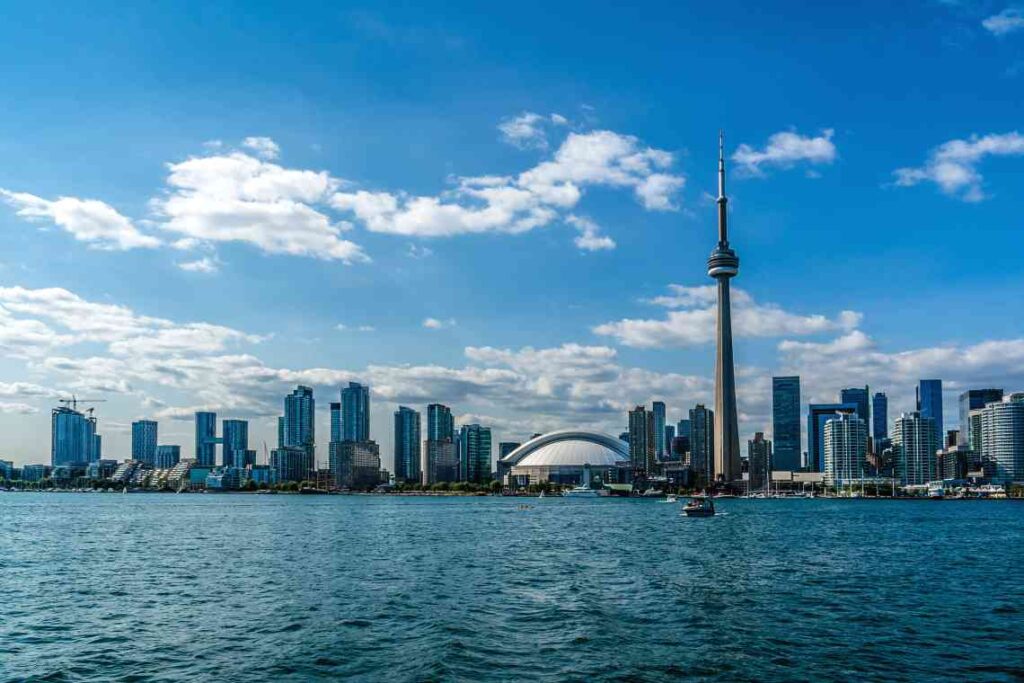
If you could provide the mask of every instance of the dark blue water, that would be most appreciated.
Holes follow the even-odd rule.
[[[716,519],[682,519],[678,506],[647,500],[532,500],[533,510],[516,510],[521,501],[497,498],[421,498],[206,495],[0,494],[0,680],[103,681],[292,681],[348,678],[368,681],[955,680],[1021,680],[1024,675],[1024,505],[1006,502],[783,501],[723,501]]]

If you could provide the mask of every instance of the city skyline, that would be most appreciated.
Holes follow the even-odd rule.
[[[372,420],[384,459],[392,453],[390,417],[401,404],[421,410],[432,400],[454,407],[458,424],[488,424],[503,441],[567,426],[620,433],[629,407],[664,400],[672,424],[697,403],[713,406],[714,293],[702,261],[713,226],[715,131],[727,129],[731,205],[742,211],[743,280],[732,292],[740,443],[758,432],[772,434],[772,376],[801,376],[801,424],[809,403],[836,403],[840,388],[868,386],[888,395],[890,417],[916,410],[914,388],[922,378],[942,378],[944,425],[958,423],[957,396],[967,389],[1024,387],[1024,342],[1018,320],[999,303],[1021,298],[1022,200],[1013,183],[1024,149],[1010,68],[1018,34],[997,35],[983,23],[991,14],[934,4],[915,10],[934,30],[915,29],[909,41],[921,55],[902,53],[896,63],[863,53],[854,73],[849,56],[825,45],[799,46],[846,88],[872,79],[853,106],[843,97],[820,97],[820,81],[772,51],[795,27],[776,17],[735,26],[750,44],[671,46],[670,35],[656,30],[651,44],[720,66],[719,77],[734,84],[694,112],[689,100],[709,87],[697,68],[664,72],[641,88],[570,30],[567,36],[592,59],[570,59],[566,78],[520,63],[515,86],[488,85],[485,105],[456,82],[471,54],[479,82],[507,82],[500,34],[463,27],[454,6],[430,21],[410,8],[379,16],[331,15],[328,25],[342,39],[323,54],[280,49],[261,32],[217,39],[171,17],[165,29],[200,48],[181,68],[192,82],[161,83],[163,48],[139,49],[140,34],[123,25],[101,53],[125,65],[123,77],[84,91],[83,70],[102,58],[95,46],[76,53],[24,23],[0,45],[0,57],[14,65],[27,40],[73,69],[42,64],[12,69],[7,91],[23,105],[0,116],[0,149],[11,162],[0,168],[0,223],[9,241],[0,272],[0,457],[23,463],[46,461],[49,411],[59,396],[105,397],[97,411],[104,455],[127,457],[133,421],[159,419],[161,440],[192,456],[195,411],[249,420],[249,444],[275,443],[280,397],[300,384],[333,394],[317,405],[315,432],[328,435],[328,404],[350,380],[372,387]],[[774,92],[730,65],[736,50],[757,49],[758,61],[786,76],[787,92]],[[661,22],[694,38],[727,16],[727,8],[689,8],[686,16],[667,10]],[[293,84],[237,72],[238,59],[267,51],[298,73]],[[429,64],[436,90],[420,85],[400,93],[380,60],[414,71]],[[968,74],[988,104],[983,115],[947,91],[948,74]],[[868,31],[863,18],[842,8],[812,8],[804,20]],[[90,124],[37,92],[41,81],[78,93]],[[879,8],[893,29],[907,26],[906,8]],[[144,100],[174,114],[173,121],[121,103]],[[565,44],[543,41],[548,63],[565,63]],[[109,22],[70,10],[56,22]],[[310,74],[321,59],[332,64],[330,80]],[[636,23],[600,10],[589,21]],[[164,20],[158,7],[140,11],[143,22]],[[641,57],[627,53],[622,63],[643,74]],[[901,106],[877,113],[898,92]],[[358,75],[358,97],[342,98]],[[954,48],[942,36],[971,36]]]

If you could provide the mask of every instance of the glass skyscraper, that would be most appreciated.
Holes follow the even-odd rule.
[[[461,426],[459,437],[459,445],[461,480],[480,484],[490,480],[492,473],[492,437],[490,428],[482,427],[477,424]]]
[[[180,459],[180,446],[176,445],[158,445],[155,450],[154,467],[158,469],[170,469],[179,463]]]
[[[427,412],[427,439],[433,441],[453,440],[454,436],[454,421],[450,408],[441,404],[429,404]]]
[[[800,376],[773,377],[772,396],[773,458],[773,469],[788,471],[799,470],[801,466],[800,385]]]
[[[155,464],[156,451],[158,438],[158,422],[149,420],[140,420],[131,423],[131,459],[151,466]]]
[[[315,403],[312,387],[299,385],[293,392],[285,397],[284,406],[284,448],[299,448],[305,450],[307,462],[306,467],[307,471],[315,470]]]
[[[216,446],[217,442],[216,431],[216,412],[195,412],[195,455],[198,465],[205,467],[216,467]]]
[[[840,390],[840,403],[853,403],[857,405],[857,416],[864,421],[865,426],[870,425],[869,387],[860,388],[853,387]]]
[[[419,412],[401,405],[394,415],[394,474],[396,482],[405,481],[419,483],[422,477],[421,470],[421,416]]]
[[[330,442],[340,442],[342,439],[342,411],[340,402],[332,402],[329,404],[330,410]]]
[[[691,454],[690,467],[704,484],[712,482],[714,478],[713,465],[714,443],[714,411],[706,408],[703,404],[698,404],[689,411],[689,419]]]
[[[972,410],[978,410],[984,408],[987,404],[1001,402],[1003,398],[1003,389],[974,389],[963,392],[960,396],[958,402],[960,427],[957,444],[961,446],[968,446],[972,443],[970,414]]]
[[[358,383],[350,382],[347,387],[341,390],[342,418],[342,441],[351,441],[362,442],[370,440],[370,400],[368,387]]]
[[[222,421],[222,464],[226,467],[236,467],[241,468],[246,465],[246,452],[248,448],[248,422],[244,420],[226,419]]]
[[[51,416],[51,466],[55,467],[63,465],[82,465],[99,460],[101,456],[100,437],[96,433],[96,418],[87,417],[82,413],[66,407],[52,409]]]
[[[656,401],[652,405],[652,409],[654,425],[655,447],[655,455],[657,459],[664,459],[668,445],[665,440],[666,410],[666,406],[664,402]]]
[[[942,384],[941,379],[924,379],[919,381],[916,394],[917,400],[917,409],[922,418],[929,418],[933,420],[936,433],[936,448],[945,442],[945,435],[943,417],[943,407]]]
[[[885,393],[877,392],[872,396],[872,436],[876,445],[882,441],[888,439],[889,431],[887,413],[887,397]]]

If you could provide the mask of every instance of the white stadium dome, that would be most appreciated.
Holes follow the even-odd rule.
[[[602,433],[577,430],[561,430],[539,436],[523,444],[511,452],[500,461],[504,464],[518,468],[527,467],[582,467],[586,465],[596,468],[601,468],[621,466],[629,461],[628,445],[618,438]]]

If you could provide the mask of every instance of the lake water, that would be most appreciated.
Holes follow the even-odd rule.
[[[286,681],[350,679],[370,681],[956,680],[1009,681],[1024,678],[1024,505],[1010,502],[790,501],[722,500],[715,519],[680,518],[680,506],[648,500],[361,497],[0,493],[0,680],[99,681]]]

